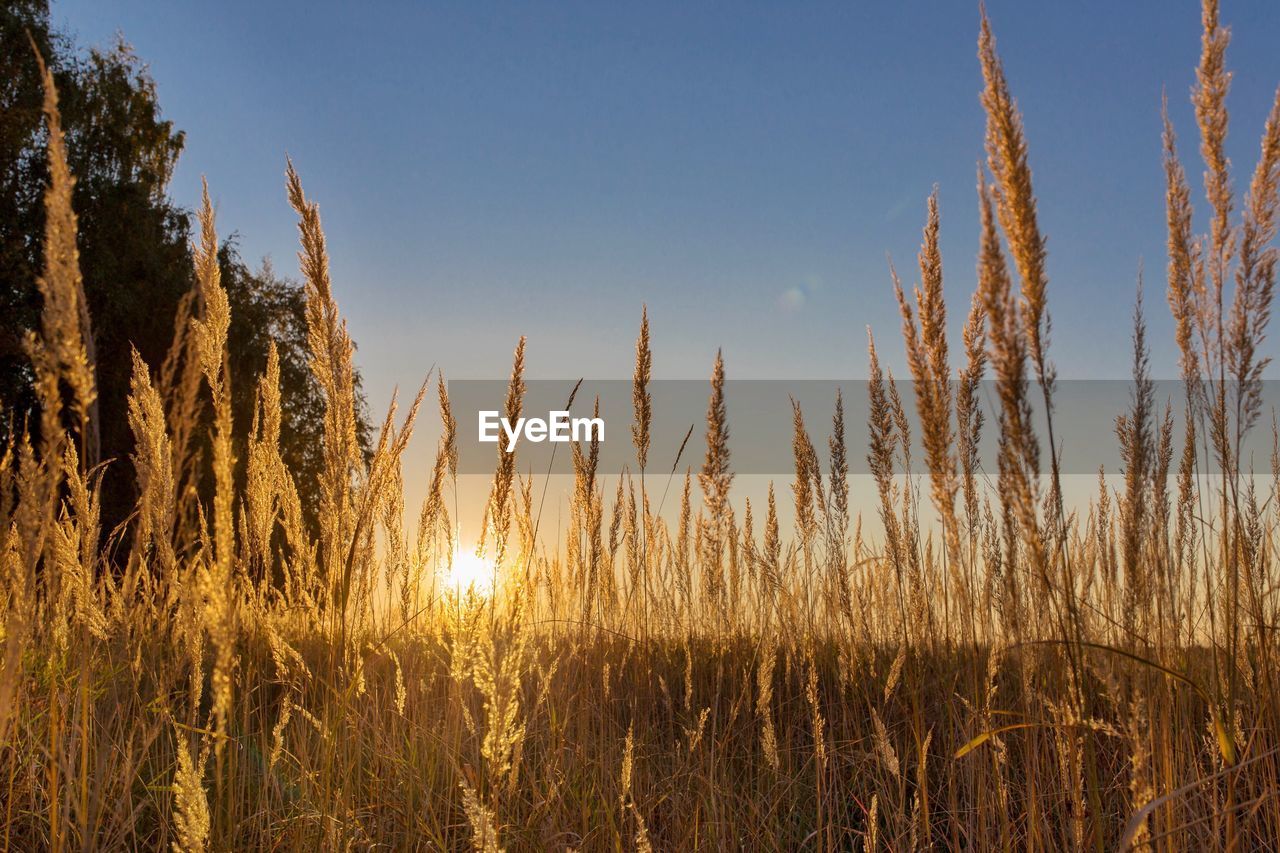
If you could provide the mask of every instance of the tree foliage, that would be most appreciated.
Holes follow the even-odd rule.
[[[71,169],[76,179],[72,203],[79,219],[79,258],[92,326],[96,358],[102,459],[108,463],[103,482],[103,530],[108,533],[132,511],[136,497],[128,469],[134,442],[125,415],[134,347],[154,372],[162,364],[173,340],[176,311],[193,284],[190,214],[171,201],[167,189],[184,144],[184,134],[162,115],[155,84],[145,65],[122,39],[108,48],[79,51],[69,38],[50,27],[48,0],[5,0],[0,3],[0,407],[0,440],[7,441],[16,429],[35,428],[31,369],[21,342],[38,321],[40,304],[35,282],[41,268],[42,196],[48,181],[36,48],[49,64],[57,83]],[[219,252],[233,317],[230,345],[235,431],[240,445],[252,422],[254,393],[270,339],[278,342],[285,409],[281,451],[305,489],[317,469],[321,399],[305,360],[304,292],[297,285],[275,275],[268,263],[256,274],[241,260],[232,242]],[[362,417],[362,441],[369,435]]]

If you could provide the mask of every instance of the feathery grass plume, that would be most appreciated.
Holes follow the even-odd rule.
[[[1041,396],[1050,464],[1050,490],[1046,500],[1046,519],[1050,542],[1041,544],[1037,535],[1032,550],[1033,564],[1046,590],[1054,583],[1062,595],[1065,614],[1058,619],[1065,640],[1068,620],[1078,634],[1080,616],[1069,578],[1068,525],[1063,497],[1058,444],[1054,429],[1053,391],[1057,374],[1047,356],[1050,323],[1047,308],[1047,284],[1045,240],[1038,226],[1036,206],[1021,115],[1010,93],[984,8],[982,12],[979,54],[985,84],[982,100],[987,120],[986,136],[987,164],[994,178],[993,193],[997,202],[998,217],[1020,278],[1022,331]],[[1063,577],[1050,582],[1047,556],[1056,552]],[[1079,665],[1073,661],[1073,674],[1078,675]]]
[[[783,589],[783,582],[781,574],[781,550],[782,546],[773,481],[769,481],[766,522],[762,546],[762,573],[765,583],[765,588],[773,600]]]
[[[806,431],[799,403],[792,397],[793,440],[792,445],[795,469],[793,487],[796,531],[807,563],[812,543],[812,537],[817,525],[815,505],[821,492],[821,475],[816,453]]]
[[[887,729],[876,708],[871,708],[871,717],[874,729],[874,744],[876,753],[885,769],[895,781],[899,781],[901,777],[901,770],[898,757],[889,738]]]
[[[500,636],[497,631],[490,630],[488,643],[475,660],[474,678],[483,698],[486,726],[481,751],[487,767],[493,778],[506,779],[515,771],[514,757],[525,736],[525,723],[521,721],[520,678],[527,664],[528,649],[515,616],[512,625]]]
[[[758,567],[758,554],[756,546],[754,528],[755,522],[750,498],[744,498],[744,515],[742,524],[739,550],[742,562],[746,572],[748,583],[752,583],[756,580]]]
[[[225,351],[230,323],[230,308],[228,296],[221,284],[221,273],[217,257],[217,241],[213,208],[205,181],[202,191],[202,205],[199,213],[200,241],[193,251],[196,275],[200,290],[202,310],[192,324],[199,365],[211,394],[214,408],[213,445],[215,486],[214,507],[215,555],[220,565],[229,573],[232,554],[233,520],[232,506],[233,486],[231,476],[234,463],[231,447],[230,374]]]
[[[58,103],[58,95],[52,73],[32,41],[43,87],[42,107],[47,128],[47,163],[50,181],[44,195],[43,273],[35,279],[42,301],[40,334],[28,333],[25,345],[35,373],[35,386],[42,413],[41,429],[42,457],[49,467],[61,464],[64,435],[62,382],[71,390],[70,409],[81,444],[81,459],[88,468],[98,463],[99,431],[93,336],[80,271],[77,244],[77,219],[71,202],[75,180],[69,168]]]
[[[1095,546],[1097,550],[1097,561],[1101,567],[1104,580],[1109,587],[1114,587],[1117,581],[1117,561],[1114,545],[1110,492],[1106,480],[1105,466],[1099,466],[1098,477],[1098,494],[1095,515]]]
[[[1155,462],[1155,450],[1153,429],[1154,387],[1149,374],[1149,352],[1146,340],[1146,327],[1142,309],[1142,276],[1140,270],[1134,315],[1133,348],[1133,388],[1129,413],[1117,417],[1115,426],[1125,477],[1125,495],[1120,507],[1122,548],[1126,590],[1125,610],[1126,622],[1130,627],[1139,610],[1149,608],[1152,591],[1149,587],[1146,562],[1143,558],[1146,551],[1149,526],[1149,495],[1153,487],[1151,472]]]
[[[200,748],[198,758],[193,759],[188,744],[189,737],[181,728],[175,727],[177,763],[173,787],[173,818],[176,837],[173,843],[174,853],[202,853],[208,844],[211,823],[209,806],[203,786],[203,782],[208,754],[206,749]]]
[[[504,556],[512,507],[511,499],[515,473],[515,450],[508,451],[500,441],[498,447],[498,462],[486,507],[487,526],[482,535],[479,548],[483,549],[490,534],[494,542],[493,558],[495,565],[501,565]],[[514,353],[513,366],[504,407],[504,415],[510,423],[516,423],[521,415],[525,386],[523,378],[526,339],[521,335]]]
[[[728,512],[728,498],[733,476],[730,466],[729,431],[724,395],[725,370],[722,352],[718,350],[713,369],[711,383],[712,389],[708,405],[706,438],[707,450],[699,477],[705,503],[718,535]]]
[[[55,621],[55,639],[65,650],[68,637],[66,632],[68,628],[83,629],[88,635],[100,640],[107,640],[108,622],[102,610],[94,580],[98,559],[100,505],[98,485],[90,483],[82,472],[75,446],[68,443],[63,468],[66,472],[66,495],[58,522],[52,530],[51,559],[44,564],[59,587],[57,591],[59,616]]]
[[[402,601],[406,589],[411,585],[413,571],[404,533],[404,478],[402,457],[394,456],[386,465],[381,497],[380,516],[384,583],[386,596],[390,597],[396,585],[400,584]]]
[[[684,732],[686,736],[689,754],[693,754],[701,743],[706,731],[706,724],[710,714],[711,710],[710,706],[706,706],[700,710],[696,724],[692,727],[684,727]]]
[[[306,295],[307,342],[310,353],[310,367],[319,384],[325,404],[323,450],[324,469],[319,486],[320,554],[328,595],[332,596],[342,574],[347,553],[354,544],[354,514],[353,478],[363,467],[357,434],[357,408],[352,361],[353,346],[333,295],[326,244],[317,203],[308,200],[292,163],[288,159],[286,173],[289,202],[299,218],[298,227],[301,248],[298,254]]]
[[[1037,514],[1039,499],[1036,479],[1039,469],[1039,444],[1034,430],[1026,369],[1027,345],[1020,328],[1020,306],[1014,298],[993,211],[992,196],[980,169],[978,187],[982,238],[978,266],[978,284],[987,317],[990,362],[994,373],[1000,408],[999,419],[998,490],[1007,551],[1005,561],[1009,568],[1005,580],[1016,584],[1014,569],[1017,565],[1018,543],[1025,541],[1031,553],[1032,565],[1042,572],[1047,558]],[[1017,590],[1009,587],[1005,592],[1012,595],[1016,614]]]
[[[901,315],[903,332],[920,421],[926,466],[930,475],[932,501],[941,521],[948,568],[957,577],[963,560],[960,550],[960,531],[955,506],[959,486],[956,475],[956,459],[952,452],[952,388],[946,334],[946,312],[943,291],[942,262],[938,242],[940,223],[936,186],[928,199],[928,215],[918,259],[922,283],[914,289],[915,311],[908,302],[896,271],[891,274]]]
[[[212,431],[214,487],[213,521],[214,525],[212,560],[200,581],[206,591],[204,623],[214,641],[216,655],[211,679],[217,732],[225,735],[231,706],[232,672],[235,665],[236,615],[237,592],[234,587],[233,562],[234,541],[232,432],[229,365],[226,360],[226,344],[230,321],[229,300],[221,284],[213,208],[205,182],[199,216],[201,238],[194,250],[194,260],[202,307],[201,316],[192,321],[196,354],[213,402],[214,422]],[[225,739],[220,737],[215,741],[215,752],[221,760]]]
[[[1227,335],[1226,353],[1227,373],[1235,382],[1235,407],[1234,466],[1240,472],[1243,436],[1255,426],[1262,410],[1262,375],[1272,359],[1259,353],[1265,342],[1275,290],[1277,250],[1274,246],[1280,177],[1280,89],[1277,89],[1261,140],[1260,153],[1244,203],[1239,242],[1239,259]],[[1256,479],[1244,476],[1245,508],[1237,509],[1236,532],[1247,595],[1248,620],[1254,624],[1255,636],[1251,642],[1259,647],[1275,647],[1270,635],[1260,627],[1264,622],[1275,623],[1275,609],[1262,603],[1268,596],[1263,590],[1274,585],[1270,571],[1258,563],[1262,535],[1256,499]],[[1263,691],[1275,691],[1271,668],[1262,668],[1259,674]],[[1243,627],[1238,616],[1232,620],[1234,632]],[[1274,721],[1277,709],[1267,708],[1267,716]],[[1232,591],[1232,611],[1238,609],[1234,600],[1239,592]],[[1235,703],[1235,683],[1229,701]],[[1231,670],[1233,682],[1237,671]],[[1232,637],[1237,646],[1242,642]]]
[[[837,388],[832,423],[832,432],[828,440],[830,489],[831,499],[832,519],[835,530],[834,544],[838,544],[841,555],[846,551],[848,527],[850,520],[848,470],[843,400],[841,391]]]
[[[1197,459],[1195,419],[1188,404],[1184,416],[1185,431],[1183,438],[1183,449],[1180,457],[1177,478],[1177,493],[1173,548],[1178,574],[1186,577],[1185,589],[1193,594],[1196,587],[1197,546],[1198,492],[1196,482]],[[1175,617],[1180,621],[1190,614],[1176,613]],[[1194,596],[1188,594],[1186,606],[1190,607]]]
[[[446,465],[450,480],[456,485],[458,462],[457,427],[456,421],[453,415],[443,373],[438,375],[438,389],[439,407],[442,426],[442,435],[440,441],[440,453]]]
[[[957,455],[960,466],[960,479],[968,527],[972,536],[979,522],[979,491],[977,487],[978,453],[984,417],[979,404],[978,393],[987,362],[986,347],[986,312],[981,290],[974,293],[963,333],[966,362],[960,373],[956,396],[957,426]]]
[[[641,534],[634,482],[629,473],[625,478],[627,487],[624,496],[620,491],[615,509],[615,519],[620,512],[622,517],[623,527],[623,539],[626,543],[625,578],[627,585],[627,609],[640,591],[641,573],[642,567]],[[619,485],[624,479],[619,477]]]
[[[707,448],[699,478],[708,515],[708,526],[703,548],[698,551],[704,562],[703,586],[710,593],[709,602],[715,608],[723,607],[723,585],[721,581],[724,568],[725,546],[732,515],[729,498],[733,475],[730,465],[729,432],[724,395],[725,372],[722,352],[718,349],[711,380],[712,389],[708,404],[706,442]]]
[[[867,460],[870,471],[875,481],[879,500],[878,508],[885,534],[887,554],[895,575],[902,630],[906,630],[907,622],[903,590],[905,563],[902,531],[896,509],[896,489],[894,485],[895,454],[898,438],[888,395],[872,332],[868,327],[869,379],[868,383],[869,403],[868,427],[870,436]]]
[[[293,703],[291,694],[286,693],[282,701],[281,709],[278,716],[277,721],[272,731],[272,747],[268,762],[268,770],[272,770],[279,762],[284,750],[284,733],[292,717]]]
[[[648,535],[650,520],[647,491],[645,484],[645,472],[650,441],[651,417],[651,396],[648,387],[650,381],[652,357],[650,347],[647,306],[642,306],[642,322],[636,345],[636,361],[633,377],[633,398],[634,420],[632,427],[632,435],[637,454],[637,461],[640,473],[641,497],[641,516],[639,552],[639,568],[642,586],[645,623],[647,627],[651,595],[649,574]]]
[[[299,687],[314,676],[301,653],[291,646],[281,633],[282,625],[278,625],[274,620],[264,620],[264,626],[271,658],[278,678],[282,683]]]
[[[894,692],[900,680],[907,657],[907,644],[900,644],[894,659],[891,664],[886,676],[883,693],[883,702],[887,704]]]
[[[133,370],[127,415],[135,441],[134,464],[139,495],[137,520],[134,536],[134,561],[139,565],[145,564],[153,553],[156,557],[162,578],[171,586],[177,582],[177,564],[171,538],[173,529],[176,500],[172,445],[169,438],[162,399],[152,384],[147,366],[136,350],[132,350]]]
[[[912,448],[910,423],[892,370],[886,370],[885,374],[890,418],[897,436],[897,448],[903,472],[907,474],[912,474]]]
[[[975,627],[980,610],[977,574],[979,570],[979,539],[982,517],[978,473],[980,467],[979,450],[984,417],[979,398],[979,390],[986,368],[986,312],[980,288],[971,297],[970,309],[962,334],[966,360],[959,372],[955,398],[956,418],[956,453],[960,491],[965,517],[965,537],[962,558],[964,577],[966,619],[969,625],[970,640],[977,640]]]
[[[585,454],[576,442],[571,445],[575,475],[575,489],[570,508],[573,524],[569,541],[570,547],[569,562],[581,580],[583,614],[582,619],[584,627],[590,623],[593,611],[599,617],[603,598],[601,594],[603,547],[602,531],[603,517],[603,498],[597,482],[600,443],[598,435],[594,431]],[[599,397],[594,400],[593,417],[599,416]]]
[[[637,454],[637,462],[642,475],[646,465],[650,442],[651,410],[651,396],[648,387],[650,381],[652,356],[650,348],[649,329],[647,306],[642,309],[642,322],[636,345],[636,363],[633,378],[633,394],[634,422],[632,426],[632,435]]]
[[[631,796],[632,780],[634,765],[634,720],[628,724],[628,729],[624,744],[624,750],[620,773],[620,783],[619,808],[625,808],[626,802]]]
[[[464,810],[472,831],[472,840],[475,853],[503,853],[504,848],[499,847],[495,816],[488,806],[484,804],[473,787],[464,779],[459,782],[463,795]]]
[[[442,370],[438,375],[438,393],[439,407],[442,426],[441,446],[445,453],[448,465],[448,472],[451,478],[456,478],[458,465],[457,426],[451,407],[444,375]]]
[[[697,591],[705,612],[701,618],[712,619],[717,626],[724,626],[726,618],[725,569],[726,558],[724,538],[717,530],[717,525],[701,510],[695,521],[694,553],[697,557],[700,583]]]
[[[1139,811],[1156,797],[1155,784],[1153,777],[1152,756],[1148,738],[1150,737],[1149,723],[1143,702],[1131,701],[1124,733],[1130,746],[1128,791],[1131,811]],[[1138,833],[1134,835],[1129,849],[1142,850],[1151,848],[1151,820],[1142,820]]]
[[[1039,229],[1022,118],[1009,91],[984,7],[982,14],[979,53],[985,84],[982,100],[987,120],[986,144],[988,165],[994,178],[992,193],[996,197],[998,216],[1020,278],[1022,332],[1040,391],[1050,463],[1050,488],[1045,500],[1046,526],[1039,531],[1048,541],[1043,543],[1039,534],[1030,543],[1031,564],[1045,595],[1055,588],[1059,595],[1049,597],[1062,639],[1067,640],[1069,627],[1077,640],[1081,633],[1081,616],[1070,573],[1068,521],[1063,496],[1058,442],[1055,433],[1053,393],[1057,373],[1046,357],[1050,324],[1046,301],[1045,240]],[[1080,693],[1080,662],[1074,646],[1064,646],[1077,693]],[[1062,576],[1051,580],[1050,576],[1054,557]],[[1034,507],[1019,512],[1028,521],[1035,513]],[[1020,476],[1011,484],[1018,489]]]
[[[614,561],[617,550],[625,537],[622,524],[627,510],[625,500],[625,494],[624,487],[627,479],[625,469],[623,474],[618,476],[608,537],[608,552],[611,563]]]
[[[392,514],[397,516],[396,525],[400,525],[403,503],[399,495],[392,497],[391,492],[398,488],[402,457],[412,435],[413,426],[429,386],[427,379],[420,387],[400,427],[396,428],[397,397],[394,393],[381,429],[377,446],[370,459],[365,482],[356,494],[358,499],[354,513],[351,542],[340,581],[337,601],[344,641],[348,633],[348,603],[352,600],[357,610],[369,605],[376,574],[371,569],[374,563],[374,526],[380,509],[390,501],[394,504]],[[400,544],[400,534],[398,530],[392,546],[398,548]],[[349,598],[354,580],[355,599]]]
[[[637,806],[632,801],[631,809],[636,822],[636,831],[633,840],[635,847],[636,853],[653,853],[653,849],[650,840],[647,826]]]
[[[895,271],[891,276],[903,323],[903,332],[921,426],[927,466],[930,473],[933,501],[942,520],[949,553],[954,560],[958,555],[958,529],[954,507],[957,489],[954,458],[951,453],[952,436],[950,371],[946,338],[946,313],[942,290],[942,264],[938,245],[939,221],[936,186],[928,200],[928,217],[919,258],[922,285],[914,290],[916,306],[914,313]]]
[[[1259,161],[1253,175],[1238,230],[1230,222],[1234,202],[1226,146],[1228,119],[1226,99],[1231,77],[1224,64],[1229,32],[1219,21],[1217,0],[1204,0],[1202,7],[1202,51],[1192,98],[1200,133],[1206,197],[1211,209],[1210,233],[1196,255],[1191,251],[1189,191],[1176,155],[1171,125],[1165,117],[1166,198],[1170,244],[1169,301],[1175,320],[1188,390],[1188,434],[1200,419],[1205,440],[1222,472],[1216,509],[1221,535],[1201,539],[1206,567],[1216,560],[1224,574],[1217,591],[1205,575],[1205,600],[1211,637],[1221,636],[1225,660],[1237,659],[1241,646],[1241,584],[1243,580],[1255,623],[1267,618],[1256,609],[1259,588],[1253,562],[1250,508],[1251,479],[1241,489],[1241,443],[1260,415],[1260,378],[1268,360],[1258,354],[1269,320],[1275,272],[1275,217],[1280,166],[1280,91],[1273,106],[1263,134]],[[1228,708],[1237,705],[1241,672],[1228,665],[1225,679],[1215,681],[1215,701]],[[1238,247],[1239,255],[1229,319],[1224,316],[1224,286]],[[1235,754],[1231,735],[1219,725],[1223,754]],[[1234,836],[1237,825],[1233,811],[1227,819],[1227,834]],[[1235,800],[1234,781],[1227,788],[1228,801]],[[1214,642],[1214,660],[1217,667],[1220,646]],[[1198,351],[1191,345],[1193,327]],[[1228,395],[1228,378],[1235,394]],[[1209,555],[1211,543],[1219,553]],[[1189,564],[1195,572],[1194,554]]]
[[[777,652],[776,646],[771,642],[767,642],[762,645],[757,672],[758,689],[756,707],[761,725],[761,747],[767,763],[775,773],[779,771],[780,767],[776,730],[774,725],[772,708],[773,702],[773,686]]]
[[[246,513],[250,523],[248,527],[264,571],[262,580],[266,582],[274,576],[269,573],[272,562],[271,543],[277,524],[291,553],[280,552],[282,590],[286,601],[299,604],[313,602],[317,592],[314,574],[314,545],[304,517],[302,504],[293,475],[280,453],[282,406],[280,391],[280,363],[277,349],[273,341],[268,347],[266,368],[259,380],[255,411],[255,424],[250,434],[246,472]]]
[[[1228,123],[1226,100],[1231,76],[1225,66],[1225,55],[1229,40],[1229,31],[1219,23],[1217,0],[1202,0],[1202,48],[1192,100],[1200,133],[1200,150],[1205,164],[1204,181],[1206,197],[1211,209],[1210,234],[1200,250],[1202,256],[1194,289],[1195,301],[1194,317],[1199,339],[1201,365],[1210,382],[1206,386],[1196,382],[1203,391],[1201,416],[1207,419],[1206,435],[1224,472],[1223,489],[1236,471],[1236,460],[1232,452],[1226,382],[1227,334],[1225,315],[1224,286],[1236,245],[1236,234],[1229,221],[1234,204],[1230,175],[1230,164],[1225,152]],[[1230,535],[1223,542],[1224,549],[1230,550]]]
[[[1237,437],[1252,428],[1261,414],[1262,402],[1262,376],[1271,359],[1258,354],[1264,343],[1275,290],[1277,251],[1273,244],[1276,234],[1277,190],[1280,185],[1280,89],[1277,90],[1261,141],[1261,151],[1244,204],[1236,282],[1227,330],[1227,350],[1228,372],[1237,384]]]
[[[4,621],[5,667],[0,683],[0,734],[4,734],[12,717],[19,663],[30,632],[38,627],[42,602],[56,591],[57,558],[49,554],[49,571],[36,571],[57,522],[58,504],[72,428],[78,435],[83,452],[76,457],[92,465],[98,455],[96,393],[92,337],[78,261],[76,219],[72,204],[73,178],[69,171],[53,76],[32,42],[43,85],[43,110],[48,131],[47,154],[50,183],[44,194],[43,272],[35,281],[42,301],[40,332],[27,332],[23,345],[32,364],[35,394],[41,410],[39,455],[32,449],[26,424],[20,433],[16,486],[17,500],[12,512],[0,519],[5,538],[15,537],[13,548],[4,550],[7,560],[13,561],[5,573],[6,591],[12,590],[12,605]],[[63,393],[63,383],[71,390],[70,406]],[[57,805],[56,790],[51,801]]]
[[[418,527],[418,551],[417,560],[420,567],[428,561],[438,539],[443,535],[443,552],[450,555],[453,551],[453,531],[444,493],[446,478],[456,484],[458,452],[456,434],[456,422],[453,416],[443,372],[438,375],[437,389],[442,431],[438,446],[427,495],[420,512]],[[402,603],[407,620],[410,607],[408,585],[404,587],[405,599]],[[417,589],[413,594],[416,602]]]
[[[888,404],[891,419],[898,438],[897,444],[903,472],[906,476],[901,493],[901,518],[900,530],[903,537],[902,546],[906,564],[910,570],[913,584],[913,590],[919,601],[923,601],[926,593],[920,574],[921,563],[919,547],[920,533],[917,492],[912,469],[910,426],[897,384],[892,371],[887,371]]]
[[[36,589],[35,561],[44,543],[36,540],[38,531],[44,527],[45,498],[41,488],[45,476],[36,460],[28,432],[24,430],[0,449],[0,591],[0,636],[3,640],[3,654],[0,658],[0,742],[5,742],[16,708],[15,698],[25,681],[20,665],[35,621]]]
[[[263,575],[264,580],[269,580],[269,568],[271,560],[270,541],[276,515],[276,479],[283,465],[277,465],[281,418],[279,394],[279,360],[275,342],[269,343],[266,371],[259,379],[252,425],[250,429],[245,472],[244,516],[247,524],[243,527],[249,550]]]
[[[826,721],[822,711],[821,699],[818,689],[817,663],[812,643],[810,643],[807,653],[807,671],[805,691],[805,698],[810,710],[811,733],[813,738],[814,758],[817,772],[820,776],[825,773],[828,761],[828,749],[826,735]]]
[[[979,52],[984,81],[984,89],[981,98],[987,120],[985,141],[988,165],[994,178],[994,188],[1000,224],[1009,242],[1010,251],[1019,273],[1022,295],[1020,313],[1030,358],[1042,386],[1051,384],[1051,375],[1046,356],[1049,321],[1046,306],[1045,242],[1039,229],[1022,119],[1007,84],[1002,64],[996,52],[995,40],[984,8],[981,16]]]
[[[180,298],[175,312],[173,338],[155,380],[156,389],[165,404],[165,412],[172,448],[176,503],[173,511],[176,535],[189,534],[194,525],[197,491],[194,484],[199,476],[201,454],[195,442],[200,423],[202,377],[195,349],[195,336],[191,321],[199,307],[199,281],[194,281],[190,290]]]
[[[1230,37],[1229,30],[1219,24],[1218,0],[1202,0],[1202,47],[1201,60],[1196,73],[1197,83],[1192,98],[1201,135],[1201,152],[1206,165],[1205,180],[1206,197],[1212,209],[1210,240],[1211,261],[1208,270],[1213,289],[1213,300],[1216,304],[1216,334],[1221,336],[1223,289],[1228,264],[1234,251],[1234,237],[1230,224],[1233,202],[1230,175],[1230,163],[1225,151],[1229,119],[1226,103],[1231,77],[1225,66],[1225,55]]]
[[[1201,373],[1200,359],[1193,335],[1198,329],[1199,306],[1203,299],[1203,279],[1199,244],[1193,233],[1193,211],[1188,182],[1177,153],[1176,136],[1169,114],[1166,96],[1162,103],[1163,137],[1163,160],[1166,182],[1166,208],[1168,264],[1167,271],[1167,297],[1175,325],[1175,338],[1180,354],[1180,367],[1189,395],[1197,388]]]
[[[682,606],[688,606],[692,592],[690,549],[691,521],[691,473],[686,469],[680,504],[675,555],[677,584]]]

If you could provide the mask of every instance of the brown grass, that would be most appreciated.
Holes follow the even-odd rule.
[[[325,394],[324,471],[318,494],[302,495],[280,456],[279,359],[269,357],[252,424],[232,423],[225,349],[230,307],[219,280],[213,210],[205,191],[193,295],[184,303],[170,356],[155,373],[136,355],[128,413],[140,501],[126,531],[100,531],[92,338],[76,263],[75,220],[52,80],[46,75],[50,170],[41,328],[29,338],[43,418],[0,456],[0,841],[6,849],[840,850],[859,849],[1270,849],[1280,840],[1280,606],[1274,556],[1280,513],[1280,449],[1266,496],[1241,449],[1260,418],[1264,341],[1274,292],[1280,151],[1280,92],[1238,218],[1226,157],[1226,35],[1214,0],[1205,0],[1203,53],[1194,94],[1211,227],[1196,237],[1190,188],[1165,118],[1169,297],[1187,397],[1161,409],[1153,394],[1140,288],[1134,327],[1134,400],[1115,426],[1125,468],[1119,490],[1101,475],[1096,500],[1066,507],[1053,428],[1054,370],[1048,354],[1048,259],[1038,221],[1025,131],[984,15],[980,39],[987,157],[978,174],[978,285],[962,330],[963,364],[950,364],[937,191],[928,200],[918,286],[909,295],[894,276],[924,458],[914,459],[906,406],[870,337],[868,453],[879,531],[867,534],[852,501],[843,397],[836,397],[825,467],[798,404],[792,404],[795,525],[781,528],[773,483],[764,506],[734,508],[724,358],[713,363],[702,466],[676,482],[691,429],[674,460],[652,460],[649,317],[642,313],[633,386],[637,482],[601,474],[599,442],[572,446],[574,482],[565,525],[549,535],[532,477],[520,476],[514,453],[499,450],[479,546],[498,582],[492,595],[447,584],[450,566],[476,558],[459,551],[457,427],[442,374],[436,377],[442,432],[414,536],[405,533],[402,460],[427,384],[398,423],[393,403],[371,459],[358,450],[351,342],[335,301],[319,214],[290,163],[286,187],[299,224],[312,368]],[[986,419],[978,384],[991,370],[998,466],[990,483],[977,454]],[[525,339],[516,346],[504,414],[523,410]],[[208,459],[196,452],[201,408],[212,412]],[[100,550],[106,534],[129,550],[122,567]],[[681,494],[671,520],[662,511],[671,481]],[[655,509],[645,471],[666,479]],[[308,501],[318,501],[318,532],[301,520]],[[232,435],[246,435],[243,461],[232,458]]]

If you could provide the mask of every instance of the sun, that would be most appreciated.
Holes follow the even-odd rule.
[[[489,596],[493,591],[496,575],[496,568],[493,562],[470,549],[459,549],[453,554],[451,565],[441,570],[440,579],[447,592],[459,596],[470,594],[485,597]]]

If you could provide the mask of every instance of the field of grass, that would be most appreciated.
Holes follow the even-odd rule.
[[[50,164],[41,327],[27,341],[43,413],[0,457],[0,845],[11,850],[557,850],[1274,849],[1280,842],[1280,581],[1274,557],[1280,513],[1280,445],[1263,472],[1241,450],[1246,433],[1271,426],[1262,405],[1263,343],[1274,293],[1280,149],[1279,96],[1245,193],[1235,197],[1224,153],[1227,33],[1209,0],[1195,93],[1209,231],[1194,231],[1192,191],[1166,121],[1168,286],[1186,395],[1167,404],[1153,395],[1141,312],[1135,313],[1133,401],[1115,427],[1125,466],[1083,507],[1064,500],[1049,342],[1049,278],[1022,124],[985,19],[980,40],[987,157],[979,179],[979,285],[963,322],[963,353],[949,354],[935,199],[930,200],[915,292],[898,288],[912,392],[905,400],[870,343],[868,438],[837,409],[823,451],[795,408],[795,477],[760,505],[735,505],[722,360],[714,364],[703,444],[695,434],[676,461],[650,459],[650,354],[647,317],[636,342],[634,476],[599,473],[597,445],[573,445],[574,487],[559,534],[548,539],[539,483],[520,474],[514,454],[498,451],[478,545],[457,542],[457,429],[444,382],[434,375],[405,412],[388,411],[371,458],[358,446],[351,341],[334,299],[319,212],[290,165],[286,190],[298,217],[312,368],[325,392],[324,473],[318,493],[301,493],[278,451],[282,405],[275,352],[261,381],[253,423],[232,423],[225,352],[229,314],[208,193],[201,213],[195,293],[163,366],[136,359],[128,414],[136,450],[137,509],[122,530],[99,529],[94,362],[76,257],[76,224],[52,78],[45,80]],[[406,526],[402,456],[423,403],[439,410],[443,430],[425,504]],[[868,454],[868,517],[850,499],[849,455]],[[517,346],[504,414],[522,410],[524,340]],[[997,470],[980,471],[978,443],[984,429],[998,437]],[[794,524],[779,525],[777,501],[794,504]],[[996,389],[991,410],[977,392],[981,381]]]

